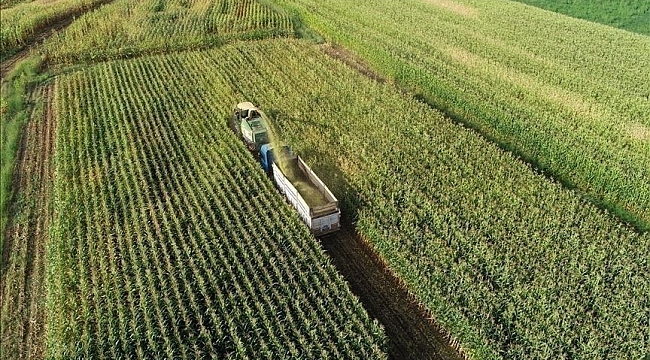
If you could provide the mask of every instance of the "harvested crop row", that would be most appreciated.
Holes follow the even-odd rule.
[[[380,327],[368,317],[291,208],[282,199],[253,158],[226,126],[225,118],[231,107],[229,85],[213,83],[213,89],[227,106],[219,106],[210,98],[198,93],[182,69],[189,65],[172,56],[142,60],[108,63],[60,77],[57,82],[59,128],[57,140],[55,198],[56,214],[49,254],[48,358],[187,358],[235,356],[239,358],[382,358],[384,338]]]
[[[44,321],[45,309],[44,302],[46,290],[45,277],[47,266],[45,262],[49,224],[52,217],[51,196],[53,165],[51,159],[56,126],[52,107],[48,105],[52,98],[53,91],[51,86],[44,86],[34,90],[30,100],[34,102],[35,106],[26,122],[24,139],[18,154],[16,174],[13,185],[14,201],[5,212],[12,215],[7,230],[3,229],[2,256],[2,275],[0,301],[0,322],[2,349],[2,359],[42,358],[44,346]]]

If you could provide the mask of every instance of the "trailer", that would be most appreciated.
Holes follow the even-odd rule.
[[[300,156],[293,155],[289,146],[283,146],[277,157],[271,144],[264,144],[260,150],[260,160],[264,169],[269,172],[279,190],[298,212],[303,221],[314,235],[321,236],[340,230],[340,210],[337,199],[317,175],[311,169]]]

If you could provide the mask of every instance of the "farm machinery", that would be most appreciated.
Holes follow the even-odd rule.
[[[234,109],[230,122],[230,126],[259,160],[262,167],[272,179],[279,190],[297,211],[303,221],[314,235],[321,236],[337,231],[340,227],[340,210],[337,199],[322,181],[300,156],[294,154],[290,146],[271,143],[271,133],[263,113],[250,102],[240,102]]]
[[[230,122],[230,126],[237,135],[240,136],[251,151],[259,151],[260,146],[269,142],[269,135],[267,126],[259,109],[249,102],[241,102],[235,107],[233,115]]]

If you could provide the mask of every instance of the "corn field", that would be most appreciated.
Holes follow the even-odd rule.
[[[26,44],[29,38],[43,28],[48,26],[69,15],[90,7],[101,1],[99,0],[57,0],[53,1],[43,0],[34,0],[36,1],[22,2],[16,4],[8,3],[6,9],[4,2],[0,12],[0,17],[2,20],[2,26],[0,29],[0,55],[4,57],[5,55],[17,50]]]
[[[226,122],[234,104],[244,100],[260,105],[280,140],[294,148],[338,198],[347,224],[379,257],[466,356],[478,359],[640,359],[650,355],[650,145],[650,38],[501,0],[326,0],[116,0],[75,20],[38,47],[50,76],[34,91],[54,103],[38,105],[28,125],[16,204],[26,210],[11,215],[14,238],[3,248],[2,326],[3,358],[33,356],[60,359],[238,358],[381,359],[394,349],[379,323],[370,318],[319,244]],[[99,3],[77,0],[19,2],[2,0],[2,58],[23,46],[29,37],[64,17]],[[292,37],[320,35],[328,42],[324,45]]]
[[[46,43],[45,52],[54,63],[70,63],[123,58],[145,54],[203,48],[222,44],[232,40],[287,36],[293,33],[293,25],[289,17],[256,0],[220,0],[216,1],[198,0],[118,0],[96,12],[85,15],[64,31],[57,34]]]
[[[476,129],[486,137],[550,174],[569,188],[578,188],[597,205],[610,211],[642,230],[650,230],[650,76],[650,38],[596,24],[569,18],[514,2],[508,3],[498,0],[409,0],[405,1],[377,0],[351,3],[348,1],[283,0],[276,1],[300,14],[307,24],[323,34],[327,39],[353,51],[376,71],[401,85],[466,126]]]
[[[261,358],[384,358],[385,339],[381,327],[368,316],[290,206],[283,199],[246,148],[226,126],[226,117],[230,112],[232,94],[226,82],[215,82],[217,73],[208,70],[205,77],[187,77],[184,69],[195,75],[206,72],[202,65],[214,58],[194,52],[189,57],[170,56],[106,63],[56,78],[56,102],[59,125],[56,147],[55,217],[48,254],[48,324],[47,353],[49,358],[202,358],[206,357]],[[209,54],[217,56],[244,48],[230,47]],[[195,81],[213,92],[199,92]]]
[[[317,47],[293,39],[232,44],[216,50],[155,57],[150,60],[114,63],[111,67],[139,66],[150,70],[123,76],[138,79],[167,78],[182,99],[205,102],[186,107],[203,114],[219,114],[243,97],[261,105],[285,142],[292,144],[341,201],[344,212],[357,220],[356,226],[433,315],[472,357],[544,359],[569,357],[577,359],[610,358],[638,358],[647,353],[647,306],[650,292],[648,255],[650,248],[648,233],[641,235],[570,190],[536,172],[531,167],[473,132],[453,123],[429,107],[395,91],[393,86],[374,82],[322,53]],[[210,131],[200,131],[201,136],[209,136]],[[161,108],[153,102],[150,108]],[[102,77],[115,77],[111,72]]]

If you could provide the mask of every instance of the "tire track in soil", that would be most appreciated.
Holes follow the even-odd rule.
[[[432,321],[429,313],[415,299],[408,291],[399,279],[394,275],[368,242],[361,237],[348,222],[343,222],[341,231],[319,240],[337,269],[345,278],[354,294],[358,296],[361,302],[371,317],[377,319],[383,326],[388,339],[388,351],[390,359],[415,359],[460,360],[466,358],[450,342],[442,329]]]
[[[390,359],[415,359],[458,360],[468,358],[450,338],[445,330],[440,328],[432,319],[431,315],[406,288],[402,281],[389,269],[385,262],[365,239],[357,233],[352,224],[342,218],[342,228],[339,232],[321,240],[322,246],[330,256],[337,269],[349,283],[353,293],[358,296],[369,314],[383,325],[388,339],[388,350]],[[345,49],[335,44],[327,43],[319,46],[321,50],[330,57],[341,61],[354,70],[379,83],[385,83],[390,81],[373,71],[364,61]],[[407,92],[403,89],[395,87],[398,91]]]
[[[13,185],[13,194],[21,199],[11,204],[10,210],[16,214],[7,228],[3,252],[2,291],[2,330],[3,358],[40,359],[44,357],[45,296],[46,243],[49,237],[49,225],[53,215],[51,197],[54,168],[52,162],[56,124],[53,102],[54,87],[49,85],[35,91],[41,91],[44,107],[42,116],[34,118],[34,113],[28,123],[21,144],[17,161],[17,171]]]

